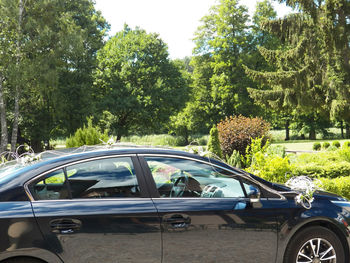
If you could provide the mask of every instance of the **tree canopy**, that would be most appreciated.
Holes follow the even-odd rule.
[[[185,104],[188,93],[188,84],[183,77],[179,67],[173,62],[169,58],[167,46],[156,34],[150,34],[139,28],[132,29],[125,25],[124,29],[111,38],[102,49],[98,52],[98,67],[95,73],[96,98],[98,102],[97,108],[106,110],[112,114],[111,123],[111,129],[117,135],[118,139],[132,130],[134,133],[141,130],[146,131],[153,131],[158,129],[168,121],[170,116],[178,111]]]

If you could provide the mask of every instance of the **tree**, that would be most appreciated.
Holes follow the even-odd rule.
[[[266,102],[272,109],[284,111],[295,111],[297,117],[301,113],[307,116],[310,139],[316,139],[316,124],[317,120],[327,118],[328,109],[327,104],[327,94],[325,91],[324,72],[326,65],[324,56],[321,51],[321,43],[313,21],[309,16],[299,13],[287,16],[281,19],[271,21],[264,21],[264,27],[270,32],[278,36],[284,46],[277,50],[271,50],[261,47],[260,52],[269,63],[276,66],[276,70],[270,72],[253,70],[246,67],[246,72],[252,79],[272,88],[267,90],[249,89],[251,96],[257,100]]]
[[[16,144],[18,135],[26,137],[26,141],[37,150],[41,149],[42,141],[49,141],[50,137],[60,129],[62,135],[75,128],[81,126],[87,111],[93,111],[87,101],[92,92],[92,78],[91,73],[96,65],[96,52],[103,44],[103,37],[108,26],[101,14],[94,9],[94,4],[92,0],[79,0],[75,1],[63,0],[54,0],[50,1],[42,0],[20,0],[16,1],[8,0],[0,0],[1,29],[0,38],[0,74],[2,78],[0,94],[0,102],[2,137],[2,149],[7,143],[7,127],[5,115],[11,121],[13,130],[11,138],[11,145],[12,151]],[[74,96],[67,96],[68,91],[78,95]],[[75,120],[70,117],[77,116]]]
[[[102,49],[98,52],[98,68],[95,73],[96,100],[99,102],[97,106],[100,112],[106,110],[115,116],[114,122],[111,126],[112,132],[116,134],[118,140],[125,135],[131,130],[135,132],[142,130],[143,132],[159,130],[162,125],[168,121],[170,116],[177,112],[180,108],[184,106],[188,96],[188,86],[180,71],[176,64],[170,61],[168,57],[167,45],[159,38],[157,34],[149,34],[140,28],[132,29],[125,25],[124,29],[111,38]]]
[[[326,87],[325,93],[327,97],[326,103],[329,105],[331,117],[336,120],[345,121],[347,129],[347,136],[350,136],[350,131],[349,127],[350,119],[349,109],[350,95],[350,46],[349,38],[350,32],[349,22],[350,10],[350,5],[349,1],[343,0],[322,0],[317,1],[295,0],[281,0],[281,1],[307,15],[313,23],[313,29],[318,35],[321,44],[317,48],[326,60],[325,66],[322,69],[324,76],[323,82]]]
[[[252,47],[248,43],[248,22],[249,18],[246,7],[239,5],[237,0],[220,0],[217,5],[212,7],[208,15],[202,18],[202,24],[197,30],[194,41],[196,45],[192,62],[194,69],[194,95],[198,110],[203,120],[202,124],[207,131],[211,126],[227,116],[241,114],[248,116],[256,114],[257,108],[248,97],[247,86],[254,86],[253,82],[245,76],[242,64],[248,57]]]
[[[220,158],[222,158],[222,152],[219,139],[219,135],[218,130],[216,126],[213,126],[210,131],[210,134],[207,147],[208,151],[209,151],[214,154]]]

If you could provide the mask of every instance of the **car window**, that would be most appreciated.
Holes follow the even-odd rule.
[[[66,167],[66,173],[61,169],[46,175],[39,180],[31,184],[29,187],[35,200],[65,199],[72,198],[112,198],[135,197],[140,197],[140,190],[132,161],[130,157],[122,157],[118,158],[113,158],[93,160],[71,165]]]
[[[67,167],[67,176],[72,195],[72,198],[104,198],[127,197],[140,197],[140,191],[133,165],[131,158],[127,157],[117,158],[101,159],[72,165]]]
[[[144,157],[150,169],[160,196],[163,197],[187,197],[210,198],[220,198],[245,197],[245,195],[238,177],[223,169],[221,169],[212,165],[192,160],[179,158],[157,157]]]
[[[31,192],[35,200],[43,200],[60,199],[64,199],[69,198],[69,194],[66,180],[65,175],[63,169],[59,169],[59,170],[46,174],[44,177],[30,186]]]

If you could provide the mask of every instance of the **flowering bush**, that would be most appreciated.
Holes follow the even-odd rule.
[[[231,156],[234,150],[238,151],[241,155],[245,155],[247,146],[251,144],[251,139],[259,138],[260,137],[267,138],[270,127],[269,123],[260,118],[249,118],[242,116],[231,116],[218,124],[219,137],[221,145],[221,148],[223,152],[223,156]]]

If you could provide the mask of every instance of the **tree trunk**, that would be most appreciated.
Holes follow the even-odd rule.
[[[312,127],[309,133],[309,140],[316,140],[316,130]]]
[[[19,83],[16,83],[15,87],[15,91],[14,112],[14,117],[12,130],[11,143],[11,151],[15,151],[16,147],[18,132],[19,107],[20,91]],[[17,69],[19,68],[21,60],[21,44],[22,26],[22,22],[24,10],[24,5],[23,0],[19,0],[19,4],[18,23],[18,27],[17,34],[18,32],[17,45],[17,55],[16,53],[17,59],[16,63],[17,65]]]
[[[344,139],[344,132],[343,121],[340,121],[341,134],[341,138]]]
[[[289,127],[290,121],[288,120],[286,120],[285,125],[285,133],[286,131],[285,141],[291,140],[290,139],[290,131]]]
[[[0,113],[1,133],[1,137],[0,148],[0,152],[3,152],[7,150],[8,138],[7,122],[6,117],[6,106],[4,98],[3,85],[3,77],[0,73]]]
[[[348,139],[350,138],[350,128],[348,123],[346,123],[346,129],[345,127],[346,133],[345,131],[346,134],[345,136],[347,140]]]

